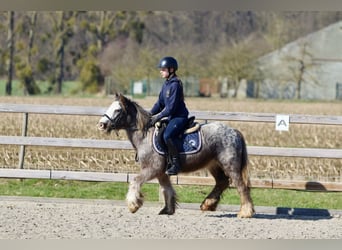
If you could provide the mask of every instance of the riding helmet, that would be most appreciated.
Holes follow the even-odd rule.
[[[178,68],[178,64],[176,59],[172,57],[165,57],[161,59],[158,65],[158,68],[174,68],[175,72]]]

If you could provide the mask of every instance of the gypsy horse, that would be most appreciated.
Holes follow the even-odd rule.
[[[240,218],[249,218],[253,216],[254,210],[252,199],[250,195],[249,178],[247,168],[248,162],[246,144],[243,136],[239,131],[221,123],[213,122],[212,123],[202,124],[200,128],[202,141],[201,150],[194,154],[180,154],[181,172],[185,173],[195,171],[205,167],[207,168],[215,180],[215,186],[202,202],[199,208],[203,211],[215,211],[222,195],[223,191],[229,187],[230,181],[235,185],[240,196],[240,210],[236,216]],[[141,192],[141,186],[146,182],[152,179],[157,178],[161,187],[165,204],[159,214],[165,214],[170,215],[174,214],[177,204],[177,200],[176,193],[171,183],[170,177],[165,172],[167,165],[164,155],[159,154],[153,147],[152,142],[152,137],[153,133],[156,128],[150,126],[151,117],[150,113],[141,107],[140,105],[121,94],[116,93],[114,101],[107,110],[98,123],[98,129],[109,134],[112,131],[125,130],[128,138],[136,152],[138,161],[140,162],[141,168],[140,172],[130,183],[126,198],[127,205],[130,212],[135,213],[143,204],[143,196]]]

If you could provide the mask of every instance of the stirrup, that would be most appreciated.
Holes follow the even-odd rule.
[[[174,175],[178,175],[178,172],[173,170],[171,167],[170,169],[166,170],[165,174],[166,174],[170,176]]]
[[[177,175],[179,171],[177,170],[177,166],[173,165],[170,169],[169,167],[165,172],[165,174],[169,175],[169,176],[173,175]]]

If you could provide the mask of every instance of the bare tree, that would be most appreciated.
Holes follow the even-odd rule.
[[[27,61],[29,64],[31,63],[31,59],[34,42],[35,34],[36,30],[35,29],[37,21],[37,13],[36,11],[32,11],[34,12],[30,13],[30,21],[29,38],[28,53],[27,57]]]
[[[251,49],[251,41],[253,41],[252,36],[250,38],[238,43],[232,42],[232,46],[221,46],[221,49],[218,50],[218,53],[213,64],[214,68],[218,69],[218,74],[223,76],[227,76],[230,80],[232,84],[233,91],[233,98],[236,98],[240,85],[242,79],[251,79],[255,76],[256,68],[254,61],[257,56]]]
[[[302,85],[305,83],[313,82],[312,83],[318,84],[317,80],[314,76],[310,74],[310,70],[317,67],[313,60],[313,56],[311,52],[308,43],[305,41],[301,41],[298,54],[285,56],[284,60],[287,63],[289,72],[288,81],[292,81],[296,83],[296,99],[301,99]]]
[[[85,29],[93,34],[96,39],[97,48],[98,52],[102,51],[107,44],[116,34],[116,29],[115,25],[117,20],[123,19],[123,12],[98,11],[91,12],[85,13],[86,17],[83,21],[82,25]]]
[[[12,90],[13,68],[14,49],[14,42],[15,44],[14,35],[14,28],[15,12],[13,11],[8,11],[8,24],[7,43],[8,52],[7,65],[7,75],[6,90],[6,94],[11,96]]]
[[[55,76],[53,80],[57,85],[55,91],[58,95],[62,93],[62,84],[64,79],[65,61],[65,48],[69,40],[74,34],[73,29],[73,25],[75,24],[75,20],[77,16],[77,12],[73,11],[59,11],[55,13],[51,13],[50,17],[53,22],[53,29],[56,34],[54,43],[55,47],[55,56],[56,60],[55,67]]]
[[[16,45],[16,54],[20,54],[21,56],[17,58],[15,63],[16,73],[17,78],[19,79],[23,87],[24,95],[30,95],[39,94],[40,90],[36,83],[34,78],[35,68],[32,59],[34,45],[34,41],[36,29],[37,17],[37,11],[28,12],[21,15],[18,21],[18,37],[18,41]]]

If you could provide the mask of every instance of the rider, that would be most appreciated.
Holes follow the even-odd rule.
[[[150,112],[152,116],[151,124],[153,125],[162,118],[168,118],[168,123],[166,128],[164,131],[163,138],[168,150],[168,153],[171,159],[170,166],[165,173],[169,175],[177,175],[180,169],[179,153],[175,143],[175,138],[183,132],[187,123],[189,113],[184,101],[183,84],[176,74],[178,68],[178,64],[175,58],[171,57],[164,57],[159,61],[158,67],[160,70],[161,77],[165,79],[165,81],[159,94],[159,97]]]

